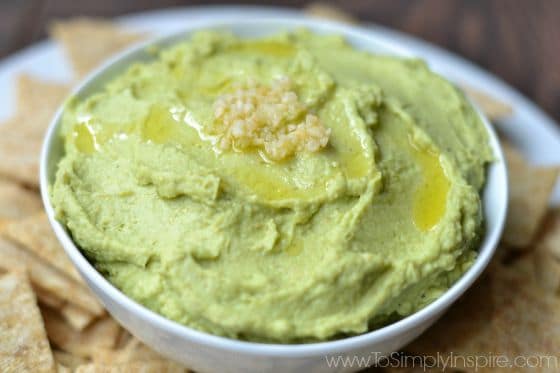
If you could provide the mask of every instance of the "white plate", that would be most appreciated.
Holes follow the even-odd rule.
[[[510,104],[515,110],[512,116],[497,125],[501,133],[519,147],[532,163],[543,165],[560,164],[560,127],[538,107],[514,89],[499,79],[464,59],[428,43],[404,34],[375,25],[366,25],[389,43],[403,46],[427,61],[434,70],[456,82],[467,82],[469,86],[481,90]],[[59,47],[51,41],[43,41],[25,49],[7,58],[0,62],[0,99],[3,104],[0,108],[0,120],[8,117],[14,110],[13,82],[18,73],[27,72],[44,79],[58,81],[69,81],[71,77],[71,70]],[[235,17],[250,14],[257,18],[292,16],[304,16],[298,11],[284,8],[233,6],[215,6],[213,7],[199,7],[177,8],[133,14],[119,19],[125,26],[135,30],[147,31],[158,35],[165,34],[179,30],[186,24],[213,17]],[[556,186],[551,203],[560,206],[560,180]]]

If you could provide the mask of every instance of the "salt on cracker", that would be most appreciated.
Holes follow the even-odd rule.
[[[26,275],[22,273],[13,273],[0,277],[0,372],[19,372],[23,371],[36,372],[54,372],[56,368],[39,310],[36,303],[36,299]]]
[[[71,62],[76,73],[79,77],[83,76],[99,65],[109,57],[122,50],[128,46],[143,39],[143,35],[135,33],[127,32],[113,22],[107,20],[90,18],[77,18],[67,21],[58,21],[51,25],[50,30],[50,35],[61,44],[66,54]]]
[[[0,268],[8,270],[15,268],[22,268],[27,269],[31,280],[37,286],[58,296],[68,302],[72,303],[85,309],[96,315],[101,315],[105,312],[103,308],[90,292],[87,288],[77,283],[51,266],[35,255],[27,250],[3,238],[0,241],[0,256],[2,259],[0,262]]]
[[[34,188],[38,188],[38,168],[40,151],[44,135],[52,117],[66,95],[69,87],[67,85],[43,81],[26,75],[18,77],[17,92],[17,109],[15,114],[5,123],[0,126],[0,176]]]
[[[41,200],[38,194],[24,188],[16,183],[5,180],[0,180],[0,229],[8,222],[28,216],[41,210],[42,206]]]
[[[542,222],[547,210],[550,196],[557,181],[560,167],[536,167],[528,164],[520,153],[510,145],[504,143],[502,145],[508,165],[509,202],[507,219],[502,239],[504,243],[513,247],[522,249],[528,247],[533,240]]]
[[[107,316],[96,321],[83,330],[78,331],[71,327],[62,317],[59,313],[54,310],[44,307],[42,312],[49,340],[57,347],[62,350],[75,355],[86,358],[90,357],[92,352],[96,348],[113,348],[118,338],[121,328],[113,319]]]
[[[28,249],[51,265],[70,277],[75,281],[84,284],[83,280],[64,251],[51,229],[47,216],[44,212],[40,212],[21,220],[15,221],[5,226],[3,232],[4,236],[11,240]]]

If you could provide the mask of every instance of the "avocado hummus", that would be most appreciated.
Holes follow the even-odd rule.
[[[64,155],[58,168],[51,196],[58,216],[88,259],[110,282],[141,304],[171,319],[204,332],[247,340],[286,343],[317,341],[362,333],[415,312],[444,293],[473,263],[483,226],[479,193],[485,181],[485,167],[493,158],[485,128],[463,94],[419,60],[373,55],[353,48],[339,36],[322,36],[302,30],[258,39],[244,39],[222,32],[198,32],[186,41],[154,53],[153,60],[135,64],[95,94],[68,103],[63,120]]]

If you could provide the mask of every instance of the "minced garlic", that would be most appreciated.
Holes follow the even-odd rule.
[[[253,148],[262,151],[267,158],[276,161],[288,158],[299,152],[316,152],[327,145],[330,133],[330,129],[324,127],[316,115],[308,113],[305,107],[298,99],[297,95],[292,89],[292,82],[287,78],[282,78],[277,80],[270,86],[259,84],[252,81],[231,93],[225,94],[217,98],[214,105],[214,111],[215,129],[220,138],[217,144],[219,148],[226,150],[232,148],[240,150]]]

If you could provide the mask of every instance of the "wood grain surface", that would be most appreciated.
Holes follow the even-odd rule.
[[[560,0],[344,0],[324,2],[338,7],[364,21],[370,21],[412,34],[464,56],[497,75],[532,99],[560,122]],[[228,1],[123,0],[0,0],[0,59],[46,36],[46,26],[54,19],[83,15],[110,17],[143,10],[177,6],[237,3]],[[305,7],[310,1],[293,0],[277,1],[265,0],[244,2],[248,4],[273,5]]]

